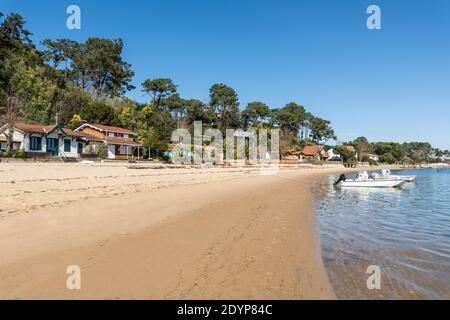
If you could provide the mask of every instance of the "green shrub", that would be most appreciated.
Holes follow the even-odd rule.
[[[347,149],[343,146],[338,146],[334,148],[334,152],[340,155],[343,160],[344,164],[348,163],[353,164],[353,163],[357,163],[357,160],[354,152]]]
[[[390,164],[394,164],[396,162],[396,158],[390,153],[386,153],[382,155],[380,159],[383,162]]]
[[[96,153],[101,159],[106,159],[108,156],[108,152],[107,148],[105,144],[101,143],[102,144],[99,144],[97,148]]]
[[[25,158],[25,153],[23,149],[9,149],[5,152],[2,152],[0,155],[0,156],[10,158]]]
[[[15,157],[18,158],[25,158],[25,153],[23,149],[18,149],[17,151],[16,149]]]

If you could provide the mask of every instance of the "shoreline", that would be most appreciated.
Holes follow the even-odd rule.
[[[318,224],[314,213],[311,183],[327,175],[355,171],[355,169],[326,168],[282,170],[274,176],[261,176],[244,169],[237,173],[219,171],[223,178],[219,179],[213,170],[201,174],[173,175],[176,179],[165,185],[168,176],[164,174],[156,177],[134,172],[147,170],[129,170],[120,180],[146,179],[149,185],[160,183],[159,188],[149,189],[140,185],[140,192],[117,194],[104,198],[100,197],[88,198],[80,203],[60,201],[56,206],[46,206],[25,214],[3,216],[0,221],[0,297],[6,299],[270,299],[336,299],[322,262]],[[68,265],[79,265],[82,272],[82,290],[68,290],[65,286],[67,276],[65,272]],[[62,187],[66,180],[60,178],[42,183],[54,186],[55,194],[67,194]],[[79,181],[79,187],[86,187],[80,178],[76,167],[70,181]],[[16,182],[14,188],[26,187],[29,183]],[[99,170],[93,167],[91,175],[98,179]],[[100,179],[100,185],[107,183],[109,173],[106,178]]]

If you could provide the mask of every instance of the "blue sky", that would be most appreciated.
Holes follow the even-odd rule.
[[[251,101],[260,100],[272,107],[280,107],[291,101],[299,103],[318,116],[331,120],[340,140],[349,140],[365,134],[371,141],[429,141],[437,147],[450,149],[450,0],[413,1],[397,0],[384,1],[346,0],[339,1],[325,0],[269,0],[130,0],[64,1],[1,0],[0,11],[5,13],[18,12],[26,19],[28,29],[34,33],[33,39],[38,42],[46,38],[66,38],[82,40],[92,36],[124,39],[124,59],[131,64],[135,74],[133,84],[138,88],[127,95],[142,102],[147,100],[140,90],[140,83],[147,78],[168,77],[173,79],[183,97],[208,100],[209,86],[222,81],[238,91],[241,108]],[[66,7],[71,4],[79,5],[82,12],[82,30],[68,30],[66,26]],[[368,30],[366,26],[366,9],[371,4],[379,5],[382,12],[382,30]]]

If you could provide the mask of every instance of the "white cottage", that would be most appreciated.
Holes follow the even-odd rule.
[[[23,123],[17,123],[14,128],[13,133],[13,149],[22,149],[25,153],[27,157],[40,156],[46,156],[50,155],[68,158],[76,158],[81,156],[84,147],[84,143],[80,134],[69,129],[56,125],[43,126]],[[0,150],[5,151],[7,144],[9,132],[8,126],[6,125],[0,127]]]

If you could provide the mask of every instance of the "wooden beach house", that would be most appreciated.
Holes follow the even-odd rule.
[[[136,141],[137,134],[124,128],[97,124],[92,124],[86,123],[74,130],[82,136],[86,143],[85,150],[84,152],[94,154],[98,152],[99,148],[105,147],[106,149],[108,159],[124,160],[129,159],[143,159],[144,147],[142,142]]]
[[[302,151],[302,153],[303,159],[322,160],[326,160],[328,159],[328,155],[323,145],[316,145],[312,146],[306,146]]]
[[[282,160],[286,162],[304,162],[308,160],[328,160],[328,155],[326,151],[324,146],[320,145],[315,145],[313,146],[307,146],[302,150],[288,150],[283,153]]]

